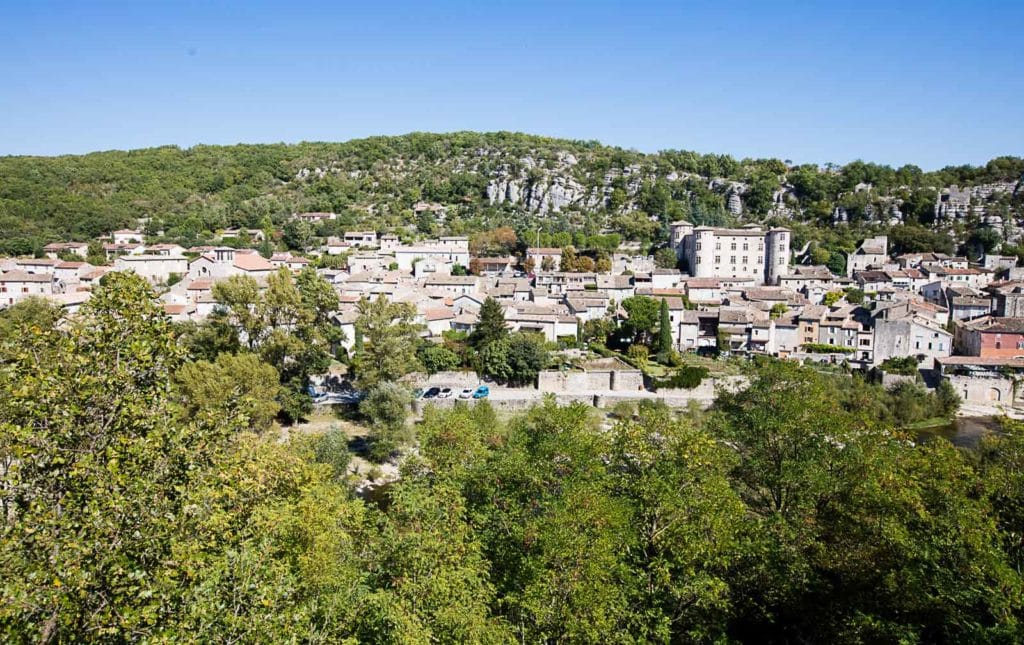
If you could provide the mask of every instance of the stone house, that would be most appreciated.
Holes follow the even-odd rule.
[[[559,271],[561,262],[562,253],[562,249],[558,248],[540,247],[531,247],[526,250],[526,260],[533,260],[533,272],[536,273],[543,271]]]
[[[157,255],[142,254],[144,255],[129,255],[118,257],[114,263],[114,270],[132,272],[155,284],[166,283],[173,273],[183,277],[189,272],[189,263],[187,258],[183,256]]]
[[[43,251],[47,258],[54,259],[59,259],[59,254],[64,253],[70,253],[78,256],[84,259],[88,254],[88,244],[81,242],[58,242],[48,244],[43,247]]]
[[[53,294],[53,279],[51,275],[44,273],[30,273],[20,270],[13,270],[0,274],[0,307],[10,306],[26,298],[34,296],[48,296]]]
[[[956,341],[959,352],[968,356],[987,358],[1013,358],[1024,357],[1024,318],[1003,318],[987,316],[982,318],[956,324]]]
[[[888,236],[882,235],[865,239],[847,258],[847,276],[851,277],[857,272],[875,268],[882,269],[888,261]]]

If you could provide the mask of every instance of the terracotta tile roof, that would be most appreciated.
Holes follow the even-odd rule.
[[[428,321],[451,319],[455,317],[455,313],[449,309],[430,309],[424,312],[424,318]]]
[[[249,254],[236,254],[233,263],[235,267],[244,271],[272,271],[276,268],[261,256]]]
[[[13,270],[0,274],[0,282],[21,282],[48,283],[52,283],[52,277],[45,274],[35,274],[17,270]]]

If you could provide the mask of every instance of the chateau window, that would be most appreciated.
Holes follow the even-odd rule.
[[[731,250],[735,251],[737,249],[737,245],[734,241],[732,244],[731,242]]]
[[[699,251],[701,250],[701,246],[702,246],[700,241],[699,240],[696,244],[696,250]]]
[[[721,257],[716,255],[714,258],[715,265],[716,264],[720,264],[721,262]]]
[[[748,250],[748,245],[749,244],[745,243],[743,245],[743,250],[746,251]]]
[[[730,259],[730,263],[734,265],[735,263],[736,265],[736,258],[735,256],[731,256]]]
[[[748,264],[748,257],[746,256],[745,255],[742,259],[743,264]]]

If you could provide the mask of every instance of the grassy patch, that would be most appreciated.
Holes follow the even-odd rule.
[[[915,422],[906,426],[906,429],[911,430],[919,430],[940,427],[948,425],[950,423],[950,419],[946,417],[933,417]]]

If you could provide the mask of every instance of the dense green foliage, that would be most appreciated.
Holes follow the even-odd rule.
[[[352,361],[359,384],[366,389],[383,382],[394,381],[420,367],[415,354],[419,343],[419,326],[414,322],[415,308],[409,303],[390,302],[386,297],[381,296],[373,300],[362,298],[358,304],[359,316],[355,325],[357,337],[356,350]]]
[[[708,375],[708,369],[700,366],[684,366],[667,378],[654,380],[654,385],[656,389],[692,389],[698,386]]]
[[[804,343],[799,347],[804,351],[811,353],[832,353],[851,354],[855,352],[855,348],[819,343]]]
[[[297,421],[309,413],[311,405],[307,392],[310,376],[324,373],[330,364],[335,347],[342,338],[339,328],[330,322],[329,315],[338,308],[338,296],[332,287],[310,267],[295,276],[283,267],[268,277],[265,289],[261,290],[255,279],[247,276],[235,276],[215,283],[212,292],[218,306],[202,323],[188,323],[177,326],[181,342],[193,359],[204,359],[215,368],[223,363],[218,374],[205,366],[188,371],[186,383],[196,392],[226,388],[251,389],[251,395],[264,398],[273,393],[267,381],[270,369],[279,376],[281,386],[274,395],[284,419]],[[241,352],[253,353],[265,364],[262,368],[253,360],[221,358],[225,354],[237,354]],[[262,400],[259,405],[265,412],[259,417],[273,416],[273,406]]]
[[[192,398],[207,391],[177,377],[189,364],[184,347],[141,279],[116,273],[79,312],[60,323],[35,304],[0,317],[0,601],[0,633],[8,642],[289,642],[484,643],[545,642],[974,643],[1021,642],[1024,610],[1024,427],[1016,421],[973,452],[960,452],[941,439],[918,444],[893,429],[879,385],[770,359],[753,364],[749,388],[721,394],[709,412],[677,414],[655,401],[619,407],[609,426],[588,406],[544,403],[503,421],[486,402],[444,411],[428,407],[416,430],[419,445],[380,505],[359,500],[346,477],[350,458],[338,430],[284,441],[250,432],[253,409],[245,389],[229,390],[209,406]],[[406,429],[406,393],[386,382],[373,389],[362,410],[379,426]]]
[[[214,232],[229,227],[284,228],[284,244],[299,251],[310,247],[315,238],[334,235],[345,228],[393,229],[428,235],[443,232],[440,222],[427,210],[417,218],[410,208],[420,199],[440,203],[450,209],[442,228],[460,234],[508,226],[512,235],[485,247],[498,253],[509,250],[508,239],[534,244],[541,223],[540,244],[587,251],[614,250],[620,236],[649,243],[664,239],[665,223],[684,218],[699,224],[726,225],[736,221],[726,207],[727,193],[709,187],[710,178],[744,183],[744,213],[763,219],[776,206],[773,197],[780,188],[787,189],[785,206],[801,213],[797,219],[821,225],[838,206],[850,215],[849,233],[817,227],[798,230],[795,241],[820,240],[819,259],[840,261],[865,222],[899,200],[909,226],[895,229],[893,247],[914,250],[922,239],[937,251],[952,245],[948,236],[929,232],[937,190],[947,186],[1018,180],[1024,172],[1024,159],[1003,156],[979,167],[960,166],[927,173],[911,165],[897,169],[858,161],[842,167],[790,166],[777,159],[737,160],[728,156],[669,150],[650,155],[591,142],[560,140],[505,132],[491,133],[457,132],[368,138],[339,143],[174,147],[101,152],[81,156],[0,158],[0,254],[28,254],[55,240],[85,240],[144,220],[147,234],[188,245],[211,241]],[[550,172],[607,198],[594,209],[572,208],[558,214],[535,215],[518,205],[491,205],[486,193],[488,179],[501,171],[524,180],[524,189],[547,180]],[[998,195],[986,208],[991,215],[1020,212],[1024,196]],[[291,212],[332,210],[341,217],[318,225],[286,221]],[[970,248],[983,249],[992,242],[990,230],[972,239]],[[658,263],[667,267],[674,260],[663,251]],[[871,184],[871,191],[855,191],[857,184]],[[562,162],[567,154],[577,159],[571,166]],[[641,181],[626,180],[639,170]]]
[[[886,359],[879,365],[879,369],[888,373],[899,375],[917,376],[919,372],[919,362],[915,356],[906,356],[904,357],[893,357]]]

